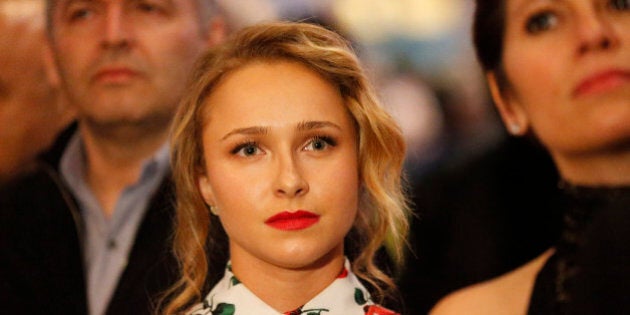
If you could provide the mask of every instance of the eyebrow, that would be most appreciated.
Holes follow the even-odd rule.
[[[76,3],[93,3],[97,1],[93,0],[67,0],[65,1],[57,1],[57,7],[61,9],[61,10],[65,10],[70,6]]]
[[[306,131],[315,129],[319,129],[323,128],[330,127],[341,130],[341,127],[336,124],[333,123],[328,121],[304,121],[297,124],[297,130],[302,131]]]
[[[269,127],[257,126],[250,127],[238,128],[229,132],[220,139],[223,141],[232,136],[237,135],[265,135],[269,133]],[[299,131],[307,131],[316,129],[329,128],[333,128],[341,130],[341,127],[331,122],[327,121],[304,121],[297,124],[296,129]]]
[[[229,132],[221,138],[222,141],[234,135],[240,134],[243,135],[264,135],[268,133],[270,128],[266,127],[258,126],[254,126],[252,127],[238,128],[233,130]]]
[[[157,0],[157,2],[167,6],[172,7],[175,5],[173,0]],[[125,0],[125,2],[130,3],[138,3],[144,1],[142,0]]]
[[[83,3],[87,4],[94,3],[105,2],[102,0],[67,0],[65,1],[60,1],[58,2],[62,4],[59,8],[66,9],[71,5],[75,3]],[[159,2],[169,6],[173,6],[173,0],[160,0]],[[123,0],[124,4],[131,4],[140,2],[143,0]]]
[[[561,1],[553,0],[538,0],[536,1],[526,0],[522,2],[512,10],[512,13],[516,15],[517,16],[527,14],[523,11],[527,8],[538,3],[538,4],[551,3],[557,3]]]

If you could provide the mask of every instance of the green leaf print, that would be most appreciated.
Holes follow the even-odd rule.
[[[223,303],[219,303],[214,311],[212,311],[212,315],[234,315],[235,311],[235,307],[233,304]]]
[[[359,305],[363,305],[367,303],[367,301],[364,294],[362,290],[358,288],[355,288],[355,292],[354,296],[355,302]]]
[[[233,276],[232,278],[231,276],[230,282],[232,286],[233,286],[237,285],[241,283],[239,279]]]

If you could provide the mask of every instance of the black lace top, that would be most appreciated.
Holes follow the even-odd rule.
[[[565,203],[564,227],[555,251],[538,274],[530,302],[528,314],[630,314],[630,187],[578,187],[562,183],[562,189],[566,196]]]

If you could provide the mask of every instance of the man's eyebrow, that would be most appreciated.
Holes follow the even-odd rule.
[[[157,2],[171,7],[175,5],[173,0],[157,0]],[[130,3],[136,3],[144,1],[142,0],[125,0],[125,2]],[[209,0],[205,0],[203,1],[207,1]]]
[[[64,1],[58,1],[58,3],[62,4],[61,8],[65,8],[69,6],[70,5],[77,3],[91,3],[98,2],[95,0],[68,0]]]
[[[250,127],[238,128],[229,132],[221,138],[222,141],[230,137],[231,136],[238,134],[245,135],[264,135],[268,133],[269,129],[268,127],[257,126],[254,126]]]
[[[57,10],[60,12],[65,12],[69,8],[74,5],[79,4],[92,4],[97,2],[97,0],[57,0],[55,6],[56,8],[53,10]]]

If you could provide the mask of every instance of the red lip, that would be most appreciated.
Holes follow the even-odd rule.
[[[94,80],[102,83],[117,84],[125,83],[133,78],[138,75],[138,72],[126,67],[109,67],[98,70],[95,75]]]
[[[630,82],[630,71],[626,71],[617,69],[611,69],[596,73],[584,79],[574,90],[574,95],[581,96],[603,92],[613,89]]]
[[[277,229],[286,231],[306,229],[319,221],[320,216],[316,214],[307,211],[301,210],[293,212],[285,211],[277,214],[267,219],[265,223],[270,226]]]

